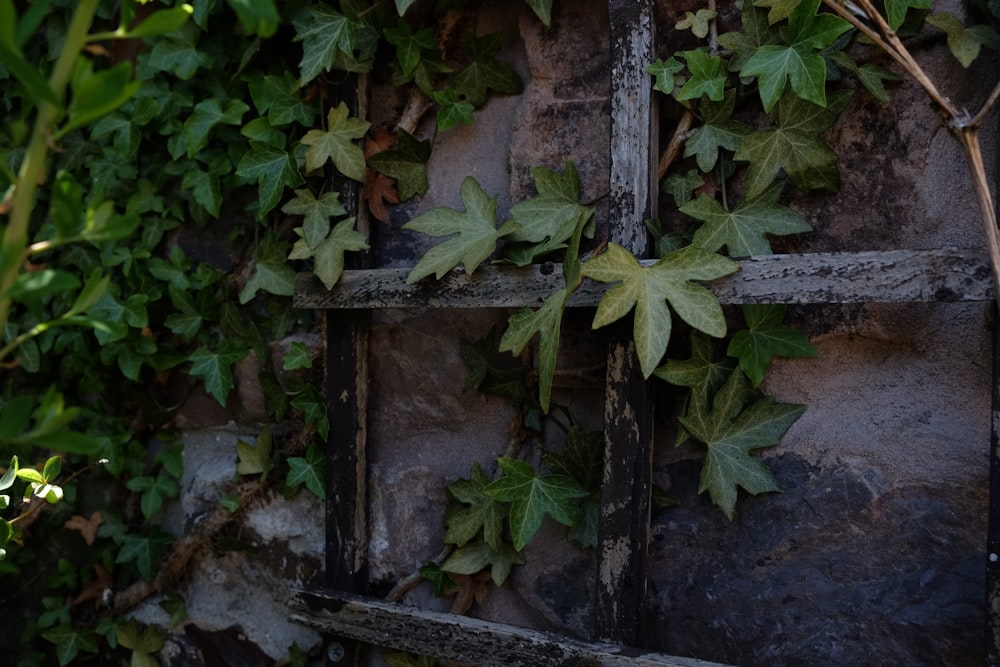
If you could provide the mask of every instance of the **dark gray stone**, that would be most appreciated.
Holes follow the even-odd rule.
[[[982,626],[985,578],[985,489],[925,484],[886,489],[873,469],[858,469],[847,463],[816,468],[787,455],[768,459],[785,493],[743,498],[733,524],[703,496],[697,495],[699,462],[679,461],[666,469],[671,491],[684,505],[654,516],[649,572],[650,649],[749,667],[756,665],[981,665],[983,654]]]

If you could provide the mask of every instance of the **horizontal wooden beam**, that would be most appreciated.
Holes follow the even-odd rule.
[[[982,250],[943,249],[922,251],[907,250],[779,255],[737,258],[742,270],[731,276],[706,284],[723,303],[822,303],[988,301],[993,298],[988,255]],[[334,290],[327,290],[313,274],[298,275],[294,299],[295,307],[316,309],[375,308],[537,307],[564,284],[560,264],[546,263],[520,268],[496,265],[479,268],[472,276],[457,268],[438,281],[427,278],[411,286],[405,283],[409,268],[345,271]],[[595,307],[608,287],[586,279],[570,299],[569,306]],[[644,260],[641,264],[650,265],[656,260]]]
[[[299,593],[291,602],[291,619],[330,635],[348,638],[391,649],[487,667],[692,667],[723,667],[718,664],[689,658],[676,657],[613,645],[583,642],[555,634],[378,600],[332,591]]]

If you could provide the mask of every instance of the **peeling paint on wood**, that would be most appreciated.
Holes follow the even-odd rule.
[[[292,619],[323,632],[397,650],[485,667],[693,667],[725,667],[715,663],[604,644],[583,642],[559,635],[456,615],[438,612],[332,591],[320,593],[301,593],[290,602]]]

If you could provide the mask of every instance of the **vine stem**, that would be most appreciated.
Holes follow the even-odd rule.
[[[997,214],[983,159],[978,129],[988,113],[994,108],[1000,98],[1000,82],[995,86],[989,97],[974,117],[956,107],[940,92],[870,0],[855,0],[852,4],[860,13],[848,9],[844,0],[822,0],[824,4],[854,26],[897,62],[925,91],[934,103],[963,150],[970,172],[980,214],[986,236],[987,248],[989,254],[996,303],[1000,306],[1000,231],[997,227]]]
[[[48,143],[52,128],[62,113],[61,103],[65,96],[65,89],[70,79],[78,56],[86,45],[87,35],[98,5],[98,0],[80,0],[66,35],[65,42],[47,83],[61,104],[54,104],[45,100],[36,100],[38,110],[31,139],[17,177],[9,221],[4,231],[0,253],[0,333],[5,329],[12,301],[7,295],[19,275],[23,253],[28,244],[31,214],[34,208],[37,188],[45,179],[45,167],[48,154]]]

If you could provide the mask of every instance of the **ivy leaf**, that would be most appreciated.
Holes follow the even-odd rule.
[[[819,135],[833,124],[851,99],[852,91],[837,91],[824,108],[789,94],[783,97],[776,110],[776,127],[752,133],[745,138],[734,156],[736,160],[751,162],[745,180],[746,197],[753,197],[765,191],[782,170],[800,190],[826,189],[832,191],[839,189],[839,174],[836,155]]]
[[[483,489],[492,481],[479,464],[475,463],[472,467],[469,479],[460,479],[447,486],[449,493],[462,504],[448,506],[444,518],[447,531],[444,542],[460,547],[472,540],[482,529],[484,542],[495,551],[500,551],[503,532],[503,523],[507,511],[497,500],[483,493]]]
[[[515,550],[520,551],[539,529],[545,514],[566,526],[571,526],[578,520],[579,508],[573,500],[589,495],[573,478],[565,475],[548,475],[539,477],[531,466],[523,461],[503,457],[497,460],[506,475],[483,488],[483,493],[498,500],[511,502],[509,522]]]
[[[259,35],[266,38],[271,36],[275,33],[280,22],[280,16],[273,0],[228,0],[229,5],[237,15],[245,31],[251,35]]]
[[[695,190],[702,187],[705,183],[703,178],[697,169],[691,169],[685,175],[677,174],[672,174],[665,179],[662,186],[663,192],[672,196],[678,209],[689,201],[690,201]],[[715,157],[713,155],[713,167]]]
[[[254,298],[259,290],[282,296],[291,296],[294,291],[295,271],[286,261],[287,243],[277,239],[270,231],[261,240],[254,251],[254,257],[253,272],[243,288],[239,294],[239,302],[244,305]]]
[[[901,78],[893,72],[869,63],[859,66],[844,51],[837,51],[829,55],[830,59],[838,66],[852,72],[869,92],[881,102],[887,103],[890,97],[882,81],[897,81]]]
[[[399,16],[402,17],[408,9],[416,0],[395,0],[395,6],[397,10]]]
[[[434,594],[439,597],[445,594],[446,589],[455,587],[455,582],[449,578],[438,563],[429,560],[422,565],[419,569],[420,575],[431,582]]]
[[[365,159],[362,149],[351,140],[362,138],[370,127],[370,123],[349,117],[349,111],[342,101],[338,106],[329,110],[326,130],[311,130],[301,139],[302,144],[309,146],[305,156],[307,171],[313,171],[323,166],[328,159],[332,161],[339,172],[352,179],[362,183],[365,179]]]
[[[473,113],[475,108],[473,104],[466,100],[459,100],[458,94],[454,88],[448,87],[441,91],[433,91],[433,97],[439,106],[438,119],[438,131],[444,131],[453,127],[458,124],[470,125],[474,123]]]
[[[742,30],[738,32],[730,32],[720,35],[718,39],[720,45],[732,52],[729,63],[729,70],[738,72],[757,51],[762,46],[780,43],[781,39],[778,29],[769,23],[766,11],[745,4],[741,14]]]
[[[800,4],[802,0],[754,0],[753,7],[761,7],[769,9],[767,19],[770,24],[775,24],[789,17],[795,8]]]
[[[248,350],[239,348],[227,340],[221,343],[217,351],[212,351],[205,347],[200,347],[187,358],[193,363],[188,374],[203,379],[206,391],[224,406],[229,392],[234,386],[231,366],[248,355]]]
[[[739,359],[740,367],[751,381],[754,387],[759,386],[765,375],[773,357],[815,357],[819,354],[803,333],[783,323],[786,309],[786,305],[770,304],[744,304],[743,309],[744,319],[748,328],[737,332],[730,343],[726,354]]]
[[[676,96],[679,101],[698,99],[705,95],[711,100],[718,102],[724,100],[724,90],[727,77],[722,67],[723,63],[721,57],[709,55],[708,49],[698,49],[681,53],[685,58],[691,76]]]
[[[702,471],[699,492],[708,491],[714,503],[732,520],[739,486],[754,495],[761,493],[780,490],[767,464],[752,455],[753,450],[776,445],[806,408],[802,405],[776,403],[772,398],[763,398],[744,407],[748,389],[745,376],[737,369],[713,399],[711,412],[700,412],[679,418],[681,423],[693,437],[707,446],[707,454]]]
[[[42,633],[43,638],[56,645],[56,654],[60,667],[69,664],[78,657],[79,651],[86,651],[92,653],[98,653],[96,641],[91,631],[78,630],[67,624],[63,623]]]
[[[477,37],[470,33],[467,40],[470,63],[454,76],[452,84],[458,93],[462,95],[475,107],[481,107],[485,102],[489,90],[504,94],[521,94],[523,85],[515,70],[509,65],[495,59],[502,46],[502,37],[499,32]]]
[[[978,55],[982,46],[985,45],[991,48],[996,48],[997,40],[996,33],[984,26],[975,26],[967,29],[956,16],[948,12],[938,12],[926,18],[927,22],[942,30],[946,33],[948,47],[952,54],[964,68],[968,68]]]
[[[736,91],[730,88],[720,101],[704,100],[698,105],[703,124],[694,130],[685,143],[684,157],[696,156],[698,168],[706,174],[714,169],[720,148],[736,152],[745,137],[751,133],[751,129],[743,123],[731,120],[736,100]]]
[[[621,282],[606,292],[599,305],[593,323],[594,328],[604,326],[625,316],[635,307],[634,338],[642,372],[647,379],[656,368],[666,349],[671,333],[671,317],[668,302],[682,319],[695,328],[716,337],[725,336],[726,322],[720,305],[709,289],[693,284],[692,280],[714,280],[738,270],[738,265],[726,258],[693,246],[686,247],[665,257],[647,268],[643,267],[628,250],[612,242],[604,253],[584,263],[582,267],[583,275],[601,282]]]
[[[494,253],[498,239],[517,230],[519,226],[514,221],[507,221],[500,228],[496,228],[496,197],[489,198],[475,179],[469,176],[464,179],[460,193],[465,208],[464,212],[444,207],[435,208],[404,224],[403,229],[413,230],[434,237],[455,236],[429,249],[410,272],[406,282],[410,285],[433,273],[438,280],[459,264],[463,264],[467,273],[473,273],[480,263]]]
[[[410,77],[421,60],[425,51],[436,51],[439,45],[431,28],[420,29],[415,34],[409,23],[405,21],[400,21],[397,27],[386,28],[383,32],[389,43],[396,47],[396,56],[404,77]]]
[[[148,536],[140,536],[132,533],[124,534],[115,562],[119,564],[134,562],[142,578],[148,581],[152,581],[160,561],[160,556],[170,539],[168,534],[155,530]]]
[[[677,60],[672,56],[666,60],[658,59],[646,67],[646,71],[655,77],[654,89],[666,94],[671,94],[675,86],[675,79],[674,75],[684,69],[684,64]]]
[[[255,444],[251,445],[241,439],[237,439],[237,448],[238,460],[236,470],[237,474],[242,475],[265,474],[274,466],[271,456],[272,443],[273,437],[270,429],[263,429],[257,438]]]
[[[669,359],[653,372],[657,377],[671,384],[690,388],[695,398],[706,406],[710,396],[714,395],[730,376],[735,367],[731,359],[723,357],[715,360],[713,352],[713,344],[710,338],[697,331],[691,331],[691,357],[686,360]]]
[[[266,113],[270,126],[281,126],[295,122],[306,127],[312,126],[315,114],[315,108],[303,99],[299,83],[292,74],[286,72],[281,76],[270,75],[256,76],[250,79],[248,86],[253,103],[258,113],[262,116]]]
[[[208,52],[198,48],[197,43],[202,31],[193,23],[186,23],[178,30],[158,39],[149,56],[148,65],[158,71],[168,71],[183,80],[191,79],[200,67],[210,65],[212,59]]]
[[[680,211],[705,223],[696,232],[692,240],[693,245],[715,252],[726,246],[729,256],[738,257],[773,254],[766,234],[785,235],[811,231],[811,227],[799,213],[790,208],[777,204],[776,200],[783,187],[783,183],[778,182],[755,198],[746,198],[729,213],[716,199],[703,195],[681,207]]]
[[[885,0],[885,7],[887,19],[890,26],[893,30],[897,30],[904,22],[907,14],[908,8],[921,9],[931,9],[933,5],[932,0]],[[932,17],[928,17],[928,22],[931,22]]]
[[[363,46],[359,60],[365,60],[374,53],[374,47],[364,45],[372,40],[365,33],[370,30],[360,18],[347,16],[331,8],[325,4],[309,4],[292,22],[297,34],[296,39],[303,41],[303,56],[299,64],[301,85],[307,84],[323,71],[333,69],[343,61],[344,55],[353,60],[356,47]]]
[[[510,211],[512,217],[521,227],[506,238],[508,242],[529,245],[507,246],[504,251],[504,257],[519,266],[530,264],[533,260],[554,250],[566,247],[566,243],[573,235],[583,218],[590,215],[590,210],[577,202],[580,196],[580,184],[578,172],[573,162],[568,160],[562,174],[543,167],[532,168],[538,195],[514,205]]]
[[[499,348],[501,352],[508,351],[516,356],[520,354],[537,332],[539,336],[538,358],[539,394],[539,403],[543,411],[547,413],[550,405],[552,384],[558,353],[562,317],[572,289],[564,288],[548,296],[539,310],[524,308],[511,316]]]
[[[304,180],[293,157],[284,150],[269,143],[250,141],[250,149],[241,159],[236,171],[237,175],[258,180],[259,202],[258,218],[262,218],[279,203],[286,186],[293,188],[303,184]]]
[[[471,576],[490,567],[490,577],[498,587],[503,585],[515,565],[524,564],[524,557],[516,547],[507,542],[502,542],[499,549],[495,549],[482,542],[473,542],[459,548],[441,565],[441,570],[447,573]]]
[[[141,494],[140,507],[144,516],[148,519],[155,515],[162,505],[165,498],[176,498],[179,493],[179,487],[175,478],[162,472],[155,477],[149,476],[142,476],[131,479],[126,486],[131,490]]]
[[[287,461],[290,468],[285,482],[292,487],[304,484],[308,490],[321,499],[326,499],[325,484],[325,458],[323,453],[315,444],[311,444],[307,449],[305,457],[289,457]]]
[[[219,98],[212,98],[198,103],[184,124],[182,133],[187,147],[187,157],[194,157],[208,142],[210,132],[217,124],[240,125],[244,114],[249,110],[249,106],[240,100],[235,99],[227,102],[224,109]]]
[[[422,196],[427,193],[428,185],[426,163],[431,153],[430,140],[419,141],[404,130],[399,130],[396,148],[380,152],[370,157],[368,161],[369,166],[386,175],[396,179],[398,192],[400,200],[405,201],[416,195]]]
[[[543,24],[547,27],[551,27],[552,0],[526,0],[526,2]]]
[[[678,30],[691,30],[693,35],[701,39],[705,38],[708,34],[711,20],[717,16],[717,12],[712,10],[704,9],[699,9],[696,13],[689,11],[685,11],[685,18],[677,22],[674,27]]]
[[[344,252],[349,251],[358,251],[370,249],[366,237],[355,229],[355,218],[351,217],[339,222],[315,248],[310,248],[303,237],[294,244],[288,259],[314,259],[314,271],[328,289],[332,289],[340,277],[344,269]],[[303,232],[300,227],[293,230],[301,236]]]
[[[310,249],[314,249],[328,236],[331,228],[330,217],[346,215],[347,211],[339,199],[339,192],[325,192],[317,199],[310,189],[296,189],[296,197],[284,204],[281,210],[285,213],[304,216],[302,227],[302,238]]]
[[[803,0],[790,14],[786,35],[787,45],[762,45],[739,70],[742,77],[758,76],[758,88],[765,111],[770,112],[781,97],[788,81],[797,95],[820,106],[826,106],[825,86],[826,74],[826,63],[818,51],[831,45],[837,37],[851,28],[848,22],[836,15],[825,13],[816,15],[821,0]]]

